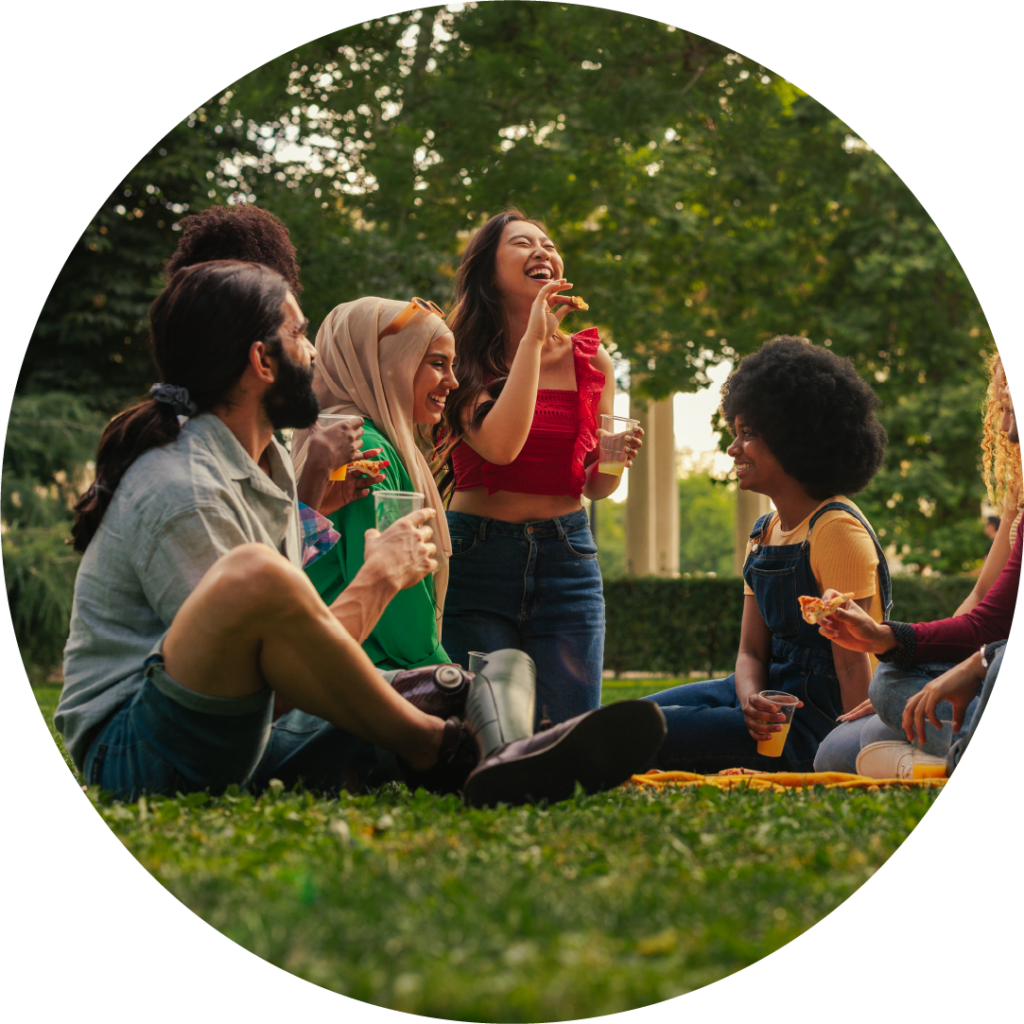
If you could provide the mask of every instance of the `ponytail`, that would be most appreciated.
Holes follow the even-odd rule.
[[[110,421],[102,434],[96,460],[96,478],[74,506],[75,517],[71,532],[74,550],[83,553],[98,529],[104,514],[123,475],[135,460],[150,449],[164,445],[176,439],[180,431],[180,420],[170,405],[151,398],[120,413]]]
[[[153,385],[148,399],[114,416],[102,434],[97,455],[95,480],[74,506],[75,519],[71,530],[74,549],[83,553],[97,531],[119,483],[134,461],[146,452],[176,440],[181,430],[179,415],[193,416],[225,403],[247,367],[251,345],[258,340],[269,343],[278,337],[288,286],[279,274],[264,266],[236,261],[215,261],[191,266],[178,271],[150,308],[151,351],[164,384]]]

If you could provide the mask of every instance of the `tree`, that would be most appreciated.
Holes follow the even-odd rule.
[[[706,385],[709,365],[746,354],[779,332],[803,334],[850,358],[880,394],[891,443],[886,467],[860,501],[881,532],[909,563],[950,571],[972,560],[979,500],[977,406],[983,391],[981,360],[992,336],[956,259],[917,201],[885,163],[825,108],[767,69],[696,35],[614,11],[545,3],[509,2],[419,9],[326,36],[269,62],[203,105],[152,152],[98,215],[50,298],[27,361],[22,390],[72,386],[108,399],[142,390],[151,377],[140,351],[140,319],[174,243],[172,213],[242,196],[267,206],[290,225],[303,267],[303,306],[315,324],[335,304],[364,294],[447,299],[461,246],[482,219],[513,202],[545,221],[563,252],[569,273],[592,308],[576,322],[596,325],[619,358],[624,384],[632,368],[643,372],[642,390],[657,398]]]

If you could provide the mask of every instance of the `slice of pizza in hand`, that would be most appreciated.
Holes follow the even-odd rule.
[[[381,460],[377,461],[364,459],[355,461],[347,465],[348,471],[360,472],[371,476],[375,476],[384,468],[388,467],[391,463],[387,460]]]
[[[819,624],[820,620],[830,615],[837,610],[840,606],[853,597],[853,592],[839,595],[826,602],[821,597],[802,596],[798,598],[803,619],[808,623],[814,625]]]

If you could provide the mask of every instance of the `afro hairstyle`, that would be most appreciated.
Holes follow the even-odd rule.
[[[204,211],[187,216],[181,221],[182,236],[165,269],[165,275],[168,280],[181,268],[209,261],[236,260],[266,266],[281,274],[295,295],[300,294],[299,269],[295,259],[296,251],[285,225],[275,216],[262,208],[245,204],[229,206],[214,206]]]
[[[720,413],[734,432],[737,415],[762,437],[785,471],[803,485],[810,496],[819,500],[838,494],[852,495],[865,488],[882,464],[888,435],[874,413],[881,401],[867,383],[857,374],[852,361],[795,336],[779,336],[765,343],[758,352],[744,357],[723,386]]]

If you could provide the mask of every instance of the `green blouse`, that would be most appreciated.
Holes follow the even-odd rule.
[[[415,490],[413,483],[397,451],[390,442],[369,420],[364,423],[363,449],[383,448],[381,458],[391,461],[385,472],[385,481],[372,487],[368,495],[343,507],[329,517],[342,538],[336,545],[305,570],[321,597],[330,604],[355,576],[364,563],[364,532],[375,527],[373,491],[378,489]],[[376,666],[382,670],[401,669],[451,662],[438,639],[436,623],[433,578],[429,576],[413,587],[401,591],[391,600],[376,626],[362,646]]]

